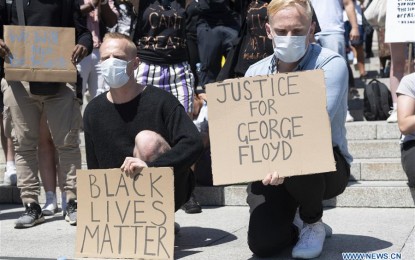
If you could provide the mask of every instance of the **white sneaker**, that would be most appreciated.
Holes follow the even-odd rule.
[[[354,120],[354,119],[351,115],[349,111],[347,111],[346,120],[346,122],[353,122]]]
[[[302,229],[299,236],[299,240],[292,250],[292,258],[308,259],[315,258],[319,256],[322,252],[323,246],[325,239],[326,233],[324,225],[321,220],[317,222],[312,224],[304,223],[304,227]]]
[[[353,65],[357,65],[358,63],[358,61],[356,57],[354,57],[353,60]]]
[[[389,111],[390,116],[388,117],[386,121],[389,123],[397,123],[398,119],[397,118],[397,109],[392,109],[394,110]]]
[[[304,226],[304,223],[300,217],[298,207],[297,209],[294,220],[293,219],[293,224],[298,228],[299,232],[301,231]],[[324,226],[325,232],[325,237],[328,238],[332,236],[332,228],[327,224],[323,222],[322,222]]]
[[[12,186],[16,186],[17,182],[16,168],[14,167],[8,167],[7,171],[5,172],[4,173],[3,183],[6,185]]]
[[[47,216],[51,216],[57,213],[58,212],[58,208],[57,203],[56,193],[52,192],[53,191],[49,191],[47,192],[46,193],[46,202],[42,209],[42,211],[43,215]]]

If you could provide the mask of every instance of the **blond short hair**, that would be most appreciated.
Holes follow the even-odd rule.
[[[103,39],[103,42],[109,39],[116,39],[125,40],[127,43],[127,50],[126,50],[129,55],[136,56],[137,50],[136,46],[132,40],[126,35],[121,33],[115,32],[110,32],[106,33]]]
[[[307,16],[311,21],[312,17],[312,12],[311,5],[309,1],[310,0],[273,0],[268,4],[267,8],[268,20],[273,15],[279,11],[289,6],[301,6],[305,8]]]

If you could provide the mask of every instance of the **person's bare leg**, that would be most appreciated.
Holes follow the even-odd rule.
[[[397,115],[396,111],[397,107],[397,97],[396,92],[400,82],[404,74],[405,67],[407,44],[405,43],[390,43],[391,57],[390,80],[390,88],[392,96],[393,105],[393,109],[390,115],[386,122],[393,123],[397,123]]]
[[[3,115],[1,112],[1,143],[5,157],[6,161],[6,167],[4,175],[4,184],[7,184],[15,186],[17,182],[16,170],[15,161],[15,154],[13,142],[11,138],[6,137],[6,135],[4,129]]]
[[[397,103],[397,98],[396,91],[401,80],[404,74],[406,55],[406,49],[407,51],[406,43],[392,43],[390,44],[391,52],[391,61],[390,80],[390,84],[392,95],[393,103]]]
[[[145,130],[138,133],[135,139],[135,145],[134,149],[133,156],[139,158],[144,161],[150,161],[150,162],[154,160],[163,153],[171,149],[170,145],[166,142],[164,138],[158,134],[154,132]],[[187,202],[181,207],[185,212],[190,214],[195,213],[201,213],[202,211],[201,207],[194,197],[193,191],[191,196]]]
[[[353,47],[355,49],[356,53],[357,60],[358,62],[357,64],[361,79],[365,79],[366,75],[365,64],[365,56],[364,52],[363,45],[358,45]]]
[[[46,202],[42,210],[45,215],[52,215],[57,212],[56,185],[57,180],[56,171],[55,148],[51,136],[47,122],[46,116],[43,112],[41,119],[39,133],[38,156],[39,170],[43,185],[46,195]]]

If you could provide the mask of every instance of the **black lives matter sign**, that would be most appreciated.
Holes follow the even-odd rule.
[[[81,170],[77,172],[78,198],[78,213],[76,249],[77,256],[107,258],[173,259],[174,247],[174,179],[172,170],[168,168],[146,168],[140,173],[129,177],[119,169],[101,170]]]

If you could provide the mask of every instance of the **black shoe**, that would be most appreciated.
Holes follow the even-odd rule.
[[[195,199],[193,193],[190,198],[181,208],[183,210],[188,214],[192,214],[201,213],[202,211],[202,209],[198,202]]]
[[[44,222],[45,220],[40,205],[34,202],[25,205],[26,210],[25,211],[22,216],[17,219],[15,223],[15,228],[27,228]]]
[[[66,209],[65,220],[71,225],[77,226],[77,201],[73,199],[70,199],[67,204]]]
[[[361,81],[366,82],[367,78],[367,74],[363,74],[365,75],[361,75],[360,78]]]
[[[370,52],[366,54],[366,59],[368,59],[374,57],[374,56],[373,52]]]

